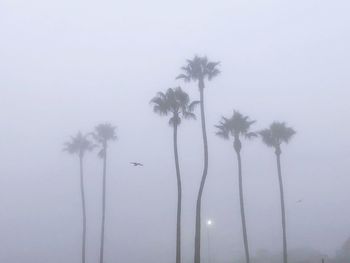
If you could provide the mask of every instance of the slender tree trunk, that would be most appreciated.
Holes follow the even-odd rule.
[[[86,241],[86,209],[85,202],[84,183],[84,179],[83,162],[83,158],[81,155],[79,159],[80,163],[80,188],[81,192],[82,210],[82,221],[83,225],[82,232],[82,263],[85,263],[85,259]]]
[[[242,173],[241,156],[239,151],[236,151],[237,155],[238,167],[239,190],[240,206],[243,235],[244,247],[245,251],[246,263],[250,263],[249,249],[247,233],[246,224],[245,214],[244,203],[243,184],[242,179]]]
[[[174,147],[175,167],[176,167],[177,187],[178,192],[177,209],[177,218],[176,237],[176,263],[181,263],[181,213],[182,193],[182,188],[180,172],[178,155],[177,138],[177,126],[175,123],[174,128],[173,139]]]
[[[279,182],[280,194],[281,207],[282,219],[283,240],[283,263],[287,263],[287,245],[286,222],[285,209],[284,194],[283,185],[281,168],[280,159],[280,150],[276,150],[277,165]]]
[[[198,194],[197,198],[196,209],[196,214],[195,237],[195,248],[194,263],[200,263],[201,257],[200,259],[201,251],[201,204],[203,191],[207,175],[208,167],[208,147],[206,129],[205,115],[204,104],[204,80],[200,78],[198,85],[199,85],[200,97],[201,120],[202,128],[203,143],[204,151],[204,165],[202,177]]]
[[[107,155],[107,146],[105,142],[104,149],[103,168],[103,180],[102,199],[102,216],[101,231],[101,235],[100,254],[100,263],[103,263],[104,261],[104,245],[105,225],[105,220],[106,200],[106,175]]]

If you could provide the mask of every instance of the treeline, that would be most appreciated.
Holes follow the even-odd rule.
[[[205,93],[207,82],[213,80],[220,75],[220,63],[210,61],[205,57],[196,56],[192,59],[188,59],[181,69],[181,73],[176,79],[194,83],[198,87],[200,101],[192,100],[181,87],[171,88],[164,91],[160,91],[151,99],[150,103],[155,113],[168,118],[168,122],[173,131],[173,144],[177,194],[176,234],[175,255],[175,263],[181,263],[181,219],[182,197],[182,185],[178,146],[178,130],[183,120],[197,120],[196,110],[198,106],[201,125],[201,133],[203,140],[203,170],[196,201],[195,218],[195,232],[194,263],[201,263],[201,230],[202,220],[201,216],[202,198],[208,173],[209,155],[209,147],[207,137],[207,130],[205,106]],[[243,180],[241,156],[242,140],[251,140],[259,137],[262,142],[273,150],[276,158],[276,170],[279,189],[281,208],[281,229],[283,236],[281,243],[283,263],[288,263],[288,253],[284,193],[281,162],[282,146],[290,141],[295,134],[295,130],[282,121],[276,121],[272,123],[264,130],[254,130],[255,120],[235,110],[231,116],[222,117],[215,126],[217,130],[216,135],[221,138],[230,141],[237,158],[237,172],[239,184],[238,193],[240,204],[240,212],[242,228],[242,246],[245,252],[245,262],[250,263],[251,259],[249,247],[248,227],[246,223]],[[103,162],[102,179],[102,218],[99,262],[104,263],[104,246],[106,195],[106,178],[107,156],[109,144],[116,139],[116,131],[114,126],[108,123],[98,125],[92,132],[85,134],[80,132],[71,138],[69,142],[65,143],[65,151],[78,157],[80,168],[80,189],[82,204],[82,244],[81,255],[82,263],[85,263],[86,225],[86,209],[84,187],[84,157],[86,153],[98,148],[98,155]]]

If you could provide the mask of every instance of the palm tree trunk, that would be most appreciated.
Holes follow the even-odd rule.
[[[104,261],[104,244],[105,224],[105,220],[106,200],[106,175],[107,155],[107,147],[105,143],[104,148],[103,168],[103,180],[102,199],[102,216],[101,231],[101,235],[100,254],[100,263],[103,263]]]
[[[239,151],[236,151],[237,155],[238,167],[239,190],[240,203],[241,217],[243,234],[244,248],[245,249],[246,263],[250,263],[249,249],[248,242],[245,214],[244,203],[243,185],[242,178],[242,173],[241,156]]]
[[[174,148],[174,152],[175,162],[177,181],[178,198],[177,203],[177,217],[176,238],[176,263],[180,263],[181,261],[181,213],[182,193],[182,187],[180,174],[179,161],[178,157],[177,136],[177,126],[175,123],[174,128],[173,138]]]
[[[83,163],[83,158],[84,157],[80,156],[80,188],[81,192],[82,208],[82,219],[83,223],[82,236],[82,263],[85,263],[85,259],[86,241],[86,214],[85,197],[84,188]]]
[[[202,128],[203,143],[204,151],[204,165],[202,177],[198,194],[197,198],[196,209],[196,214],[195,237],[195,248],[194,263],[200,263],[201,257],[200,259],[201,251],[201,206],[202,196],[207,175],[208,167],[208,147],[206,129],[205,115],[204,104],[204,83],[203,79],[200,79],[198,85],[199,85],[200,97],[201,120]]]
[[[280,153],[278,152],[276,152],[277,164],[278,174],[279,182],[280,194],[281,206],[282,220],[283,240],[283,263],[287,263],[287,245],[286,228],[285,209],[284,194],[283,185],[281,168],[280,159]]]

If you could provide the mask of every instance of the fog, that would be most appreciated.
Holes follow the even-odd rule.
[[[79,131],[89,133],[99,124],[107,122],[116,126],[117,140],[110,143],[108,157],[105,262],[175,262],[176,207],[177,193],[171,128],[167,121],[153,113],[149,102],[157,92],[179,86],[194,100],[199,100],[198,84],[175,79],[186,62],[195,55],[206,56],[212,61],[220,61],[220,75],[205,84],[205,104],[209,150],[209,169],[202,202],[202,262],[207,263],[208,241],[205,220],[214,220],[210,232],[210,252],[213,263],[239,262],[244,255],[238,189],[236,156],[231,143],[217,138],[215,126],[222,116],[229,116],[235,108],[256,121],[253,130],[265,129],[272,121],[285,121],[298,132],[290,143],[282,146],[282,164],[285,191],[288,243],[291,258],[294,251],[306,250],[333,257],[350,236],[349,184],[350,142],[349,106],[350,32],[349,2],[344,0],[248,1],[237,0],[167,1],[88,1],[0,0],[0,243],[0,261],[8,263],[67,263],[80,262],[81,230],[81,202],[79,188],[79,168],[77,158],[62,151],[63,143]],[[251,141],[243,140],[242,158],[246,217],[252,258],[266,251],[279,256],[282,250],[282,237],[279,192],[274,152],[256,139]],[[196,200],[203,167],[203,151],[200,112],[196,109],[197,121],[183,121],[178,130],[179,155],[183,187],[182,206],[182,262],[193,262]],[[102,163],[95,151],[85,157],[85,186],[87,210],[87,233],[86,262],[98,262],[101,214]],[[133,167],[130,162],[142,162],[144,167]]]

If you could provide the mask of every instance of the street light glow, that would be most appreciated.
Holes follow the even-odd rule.
[[[212,220],[208,219],[210,220],[207,220],[207,225],[210,226],[213,224]]]

